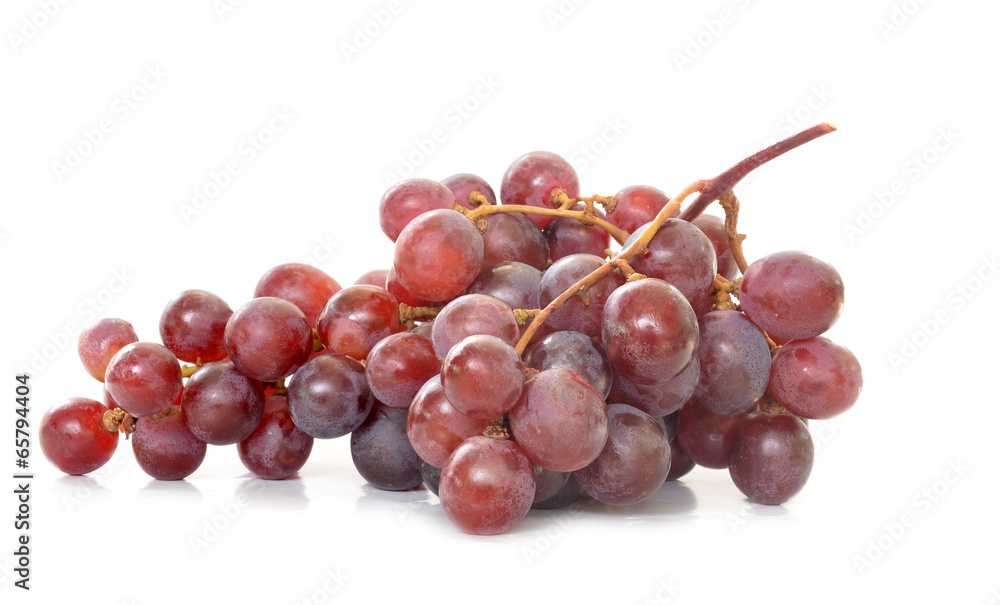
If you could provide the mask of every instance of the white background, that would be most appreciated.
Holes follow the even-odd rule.
[[[825,603],[1000,602],[995,376],[997,271],[996,192],[998,69],[996,2],[721,0],[698,3],[578,1],[285,3],[248,1],[220,13],[223,2],[71,2],[43,11],[53,1],[7,0],[0,15],[0,114],[3,124],[0,152],[0,264],[5,440],[13,434],[15,371],[31,370],[32,420],[70,395],[100,398],[101,390],[78,363],[74,344],[80,325],[100,315],[127,318],[144,339],[155,340],[163,303],[183,288],[208,288],[236,307],[250,298],[258,276],[277,263],[313,260],[346,286],[367,270],[390,265],[391,246],[378,229],[376,207],[391,172],[439,179],[457,172],[479,173],[496,186],[511,159],[542,148],[573,159],[585,193],[611,194],[629,184],[650,184],[674,193],[693,180],[711,177],[748,153],[801,127],[828,120],[840,130],[765,167],[738,188],[748,257],[800,248],[837,266],[847,285],[846,311],[829,336],[854,350],[865,368],[865,386],[856,408],[834,421],[811,423],[818,450],[813,475],[802,493],[780,508],[751,505],[721,471],[699,470],[628,510],[589,505],[571,512],[533,513],[511,532],[494,538],[467,537],[452,527],[428,492],[382,493],[367,486],[351,465],[347,439],[319,443],[298,479],[268,484],[248,477],[232,448],[212,448],[204,466],[185,483],[153,483],[139,470],[125,441],[105,472],[65,478],[33,450],[31,593],[13,587],[15,499],[9,477],[0,500],[0,599],[5,603],[345,602]],[[240,170],[223,188],[211,185],[230,161]],[[240,150],[251,136],[269,141],[253,158]],[[281,132],[265,132],[275,111],[290,115]],[[68,173],[54,164],[70,162],[68,146],[84,156]],[[0,466],[14,471],[10,441],[0,455]],[[214,196],[191,215],[196,189]]]

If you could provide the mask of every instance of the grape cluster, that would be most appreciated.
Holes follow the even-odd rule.
[[[862,386],[860,365],[850,351],[822,336],[838,319],[844,303],[844,284],[835,268],[802,252],[776,252],[745,266],[734,224],[708,215],[682,217],[678,200],[648,186],[628,186],[613,197],[580,198],[578,176],[570,164],[553,153],[533,152],[516,159],[503,176],[499,201],[489,183],[474,175],[403,181],[386,191],[379,206],[379,225],[395,246],[393,267],[369,272],[348,288],[315,267],[299,264],[278,265],[260,277],[252,300],[235,310],[213,293],[189,289],[168,302],[159,321],[161,343],[140,341],[131,324],[120,319],[104,319],[80,333],[78,350],[85,369],[105,386],[103,402],[77,397],[45,413],[39,438],[47,459],[68,474],[89,473],[109,461],[124,431],[142,470],[159,480],[179,480],[198,470],[209,445],[237,445],[240,460],[257,477],[274,480],[290,477],[305,466],[315,440],[350,436],[351,455],[361,477],[382,490],[409,490],[424,485],[438,495],[445,515],[465,533],[496,534],[509,529],[533,509],[565,507],[584,494],[607,505],[627,506],[641,501],[698,465],[728,470],[735,484],[752,502],[783,503],[802,489],[814,461],[807,420],[830,418],[854,406]],[[718,184],[726,173],[699,190],[720,198],[732,195]]]

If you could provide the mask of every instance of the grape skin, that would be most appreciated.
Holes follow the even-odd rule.
[[[462,443],[449,458],[440,475],[439,491],[442,507],[449,519],[465,533],[480,535],[491,535],[505,532],[523,518],[531,507],[535,491],[534,472],[530,461],[514,442],[475,435]]]
[[[484,253],[483,238],[470,220],[460,213],[452,210],[435,210],[420,215],[407,225],[398,238],[394,251],[394,268],[402,286],[415,296],[428,301],[447,301],[462,293],[474,280],[482,268]]]
[[[301,263],[287,263],[272,268],[261,277],[255,288],[254,297],[276,297],[291,302],[303,312],[310,326],[315,327],[320,312],[330,297],[342,289],[337,281],[316,267]]]
[[[676,413],[690,398],[694,392],[700,378],[700,364],[698,357],[694,357],[688,366],[672,379],[652,385],[646,385],[633,382],[619,372],[615,371],[611,390],[609,396],[612,402],[630,405],[639,409],[654,417],[661,417]]]
[[[84,475],[100,468],[112,458],[118,445],[118,433],[107,431],[101,419],[108,408],[101,403],[87,398],[75,397],[46,411],[40,422],[38,435],[40,447],[47,460],[62,472],[71,475]]]
[[[195,472],[203,462],[207,451],[207,444],[195,436],[187,426],[183,407],[172,405],[159,415],[139,418],[131,438],[133,453],[138,464],[145,473],[157,480],[180,480]]]
[[[728,465],[731,477],[739,490],[751,500],[758,503],[776,505],[787,501],[801,490],[810,475],[814,458],[814,448],[808,429],[801,420],[789,414],[770,414],[762,412],[753,412],[743,420],[734,433],[728,455]]]
[[[357,429],[370,414],[375,400],[371,393],[363,365],[358,361],[346,355],[327,353],[311,360],[296,373],[287,388],[287,401],[292,419],[301,430],[314,438],[329,439],[343,436]]]
[[[545,227],[544,234],[551,260],[555,261],[572,254],[583,253],[603,256],[610,245],[610,235],[603,227],[596,225],[586,225],[576,219],[561,217],[557,217]],[[569,210],[578,211],[585,209],[585,203],[576,203]],[[594,207],[595,214],[600,218],[605,218],[605,214],[600,208]]]
[[[739,298],[742,310],[752,322],[770,335],[789,340],[804,340],[821,334],[830,328],[840,316],[844,302],[844,285],[838,272],[830,265],[803,252],[787,251],[770,254],[749,265],[740,283]]]
[[[439,358],[444,359],[455,344],[471,335],[488,335],[493,336],[512,346],[516,344],[520,335],[520,330],[511,308],[499,299],[484,294],[468,294],[459,297],[447,304],[438,315],[432,325],[432,338],[434,350]]]
[[[380,226],[389,239],[396,242],[404,228],[421,214],[437,209],[452,209],[456,204],[455,194],[443,184],[427,179],[405,179],[386,190],[381,199],[378,210]]]
[[[771,363],[770,392],[781,405],[797,416],[812,419],[828,419],[851,408],[859,397],[863,382],[861,368],[857,358],[846,348],[836,344],[824,337],[816,337],[811,339],[791,342],[781,347]]]
[[[180,360],[191,363],[208,363],[224,359],[227,355],[224,340],[224,330],[233,311],[225,301],[213,293],[202,290],[186,290],[173,297],[167,304],[160,318],[159,331],[163,343]]]
[[[288,409],[286,397],[282,396],[266,397],[264,414],[257,428],[249,435],[238,443],[237,448],[240,459],[244,466],[257,477],[268,480],[279,480],[292,476],[304,466],[312,450],[314,439],[302,431],[295,425]]]
[[[685,452],[695,463],[706,468],[719,469],[726,468],[728,464],[728,455],[732,438],[737,426],[749,412],[738,415],[723,415],[714,413],[701,404],[696,397],[692,397],[680,410],[676,441]]]
[[[415,395],[429,379],[439,374],[441,370],[441,362],[435,353],[433,344],[430,338],[415,333],[399,333],[388,336],[373,347],[367,358],[365,368],[366,377],[372,393],[377,399],[392,407],[408,408]]]
[[[713,215],[703,213],[690,222],[699,228],[711,241],[716,253],[718,274],[731,281],[739,274],[739,267],[730,249],[723,219]]]
[[[550,253],[548,241],[542,231],[530,220],[529,216],[517,213],[496,213],[486,217],[487,228],[483,236],[484,252],[480,270],[484,270],[498,263],[507,261],[523,263],[541,270],[546,268]]]
[[[419,486],[422,482],[419,458],[410,444],[406,434],[407,409],[393,408],[376,401],[372,411],[361,425],[352,432],[350,445],[352,458],[356,468],[364,479],[379,489],[396,491],[409,489]]]
[[[603,450],[608,434],[608,420],[605,403],[600,394],[578,375],[567,369],[555,368],[541,372],[526,382],[520,400],[510,412],[509,416],[511,432],[523,451],[533,462],[552,470],[566,472],[578,470],[591,463]]]
[[[264,410],[264,389],[260,381],[242,374],[231,361],[222,361],[205,365],[190,378],[184,388],[181,403],[187,425],[195,437],[211,445],[229,445],[237,443],[251,433],[259,423]]]
[[[499,263],[482,271],[467,291],[470,294],[482,294],[492,296],[502,301],[512,309],[539,309],[538,293],[543,271],[523,263],[510,261]]]
[[[661,279],[676,287],[689,302],[695,302],[712,286],[717,272],[717,262],[715,250],[710,239],[699,229],[690,223],[679,219],[667,219],[648,243],[646,252],[631,259],[630,264],[635,271],[647,276]],[[623,245],[626,249],[643,234],[650,224],[646,224],[637,229]]]
[[[654,219],[662,208],[671,200],[662,190],[653,187],[640,185],[625,187],[615,195],[617,202],[615,210],[608,215],[608,222],[630,233]],[[679,210],[673,213],[669,218],[673,218],[679,215]]]
[[[524,365],[541,371],[552,368],[563,368],[571,370],[579,375],[606,399],[611,391],[614,371],[602,345],[588,335],[579,332],[559,331],[548,335],[527,349],[524,356]]]
[[[359,360],[365,359],[371,350],[378,342],[392,334],[398,333],[403,330],[400,320],[398,302],[394,296],[385,289],[366,285],[347,287],[330,298],[320,314],[317,327],[317,333],[321,342],[330,352],[347,355]]]
[[[120,349],[139,340],[132,324],[124,320],[115,318],[104,318],[83,329],[79,335],[77,348],[79,356],[84,367],[91,376],[103,383],[109,362]]]
[[[109,362],[105,378],[105,384],[111,396],[124,411],[135,417],[151,416],[166,410],[176,399],[183,389],[182,372],[177,358],[165,347],[157,343],[137,342],[124,346]]]
[[[435,467],[443,467],[451,453],[467,438],[482,434],[490,424],[490,419],[478,419],[467,416],[454,407],[445,395],[440,376],[436,376],[427,381],[416,395],[409,409],[407,419],[407,435],[413,448],[421,458]]]
[[[445,396],[457,410],[473,418],[491,418],[503,415],[518,402],[524,385],[524,364],[514,347],[493,336],[485,335],[473,335],[464,339],[451,348],[443,363],[441,377]]]
[[[451,190],[455,197],[457,204],[469,209],[477,208],[469,202],[469,194],[475,191],[483,195],[486,199],[486,205],[496,205],[497,202],[495,193],[489,183],[482,178],[476,175],[467,173],[462,173],[453,175],[441,180],[441,184]]]
[[[610,294],[604,309],[602,324],[602,341],[614,367],[634,383],[651,385],[673,378],[686,368],[695,355],[699,336],[697,319],[690,305],[678,290],[663,280],[648,278],[626,284]]]
[[[648,414],[628,405],[612,404],[607,407],[608,423],[608,439],[600,455],[588,466],[575,472],[574,476],[585,492],[601,502],[615,506],[624,506],[634,504],[648,498],[665,482],[670,466],[670,448],[664,428]]]
[[[563,188],[569,198],[579,196],[579,178],[571,164],[557,154],[543,151],[535,151],[520,156],[507,169],[502,179],[501,188],[501,203],[505,205],[527,205],[539,207],[552,208],[550,201],[552,191],[557,188]],[[551,221],[553,217],[538,215],[530,215],[530,219],[541,229]]]
[[[616,289],[624,283],[624,278],[616,271],[612,271],[588,288],[586,295],[589,304],[584,305],[584,298],[577,296],[570,298],[561,308],[554,310],[545,323],[553,331],[573,330],[596,337],[601,335],[602,312],[609,297]],[[604,259],[591,254],[574,254],[558,260],[543,274],[539,289],[539,306],[544,308],[575,284],[605,263]]]
[[[771,368],[771,357],[769,347],[763,335],[743,314],[732,310],[722,310],[708,313],[701,318],[698,356],[701,366],[701,376],[694,393],[700,403],[713,412],[720,414],[740,414],[751,409],[765,393]]]
[[[263,382],[273,382],[288,376],[309,359],[312,349],[312,330],[303,312],[292,303],[276,297],[260,297],[252,300],[240,307],[230,318],[225,330],[225,346],[230,359],[243,374]]]

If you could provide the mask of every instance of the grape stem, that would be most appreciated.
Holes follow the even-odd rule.
[[[732,193],[733,187],[755,168],[799,146],[836,130],[830,123],[823,123],[802,131],[746,158],[713,179],[696,181],[690,184],[661,209],[654,219],[638,238],[617,254],[612,254],[608,262],[599,267],[569,288],[542,310],[523,333],[515,348],[522,356],[528,344],[541,325],[555,311],[572,298],[588,291],[591,286],[613,270],[619,269],[631,280],[643,277],[628,266],[628,261],[638,254],[645,254],[647,246],[662,226],[689,196],[694,193],[699,194],[692,204],[680,214],[679,219],[690,221],[699,216],[710,203],[726,196],[724,207],[728,204],[732,209],[733,217],[730,222],[727,209],[727,234],[736,259],[738,253],[741,271],[747,267],[741,248],[742,236],[736,234],[735,215],[738,211],[738,201]],[[488,206],[467,213],[475,221],[474,214],[481,212],[487,214],[501,210],[486,211],[491,209],[520,208],[521,212],[544,214],[566,212],[562,210],[537,208],[524,206]],[[765,333],[769,346],[777,347],[771,338]]]
[[[740,204],[733,191],[730,191],[720,196],[719,201],[725,212],[725,229],[729,248],[738,267],[741,274],[745,272],[748,266],[742,247],[742,243],[745,239],[746,235],[737,233],[737,223]]]
[[[432,307],[428,306],[412,307],[403,303],[399,303],[399,311],[400,321],[404,323],[408,321],[417,320],[430,320],[435,318],[441,311],[443,307]]]
[[[613,210],[617,202],[614,197],[596,196],[570,198],[563,189],[556,188],[549,199],[555,207],[548,208],[524,205],[481,205],[472,211],[457,204],[454,209],[465,214],[483,234],[486,229],[485,217],[496,213],[517,213],[575,219],[588,226],[597,226],[606,231],[619,243],[625,242],[630,234],[626,231],[615,226],[595,214],[594,207],[595,202]],[[585,202],[586,208],[579,210],[570,210],[571,206],[579,202]],[[475,192],[469,196],[471,201]]]
[[[732,190],[739,181],[756,168],[773,159],[787,152],[828,133],[835,131],[836,127],[828,123],[821,123],[800,132],[774,144],[742,160],[724,172],[712,179],[703,181],[704,185],[697,190],[700,194],[684,212],[678,217],[684,220],[690,221],[698,216],[713,202]]]

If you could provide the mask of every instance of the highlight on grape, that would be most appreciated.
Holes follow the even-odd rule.
[[[528,152],[509,165],[497,192],[481,177],[460,173],[439,181],[412,178],[390,186],[378,205],[378,224],[395,246],[392,267],[373,269],[347,287],[309,263],[290,263],[271,268],[260,277],[252,299],[235,308],[208,290],[187,290],[167,301],[159,320],[159,342],[142,340],[126,319],[103,318],[81,332],[77,349],[85,370],[103,385],[102,401],[77,396],[49,410],[41,421],[40,444],[49,461],[68,475],[90,474],[111,460],[124,433],[140,469],[158,481],[182,480],[198,470],[209,446],[236,446],[242,464],[259,479],[280,480],[294,475],[307,464],[315,439],[349,438],[352,461],[364,480],[382,490],[428,489],[439,498],[442,511],[461,531],[472,534],[502,534],[535,509],[578,510],[581,497],[616,506],[632,506],[698,466],[728,470],[735,485],[753,502],[778,505],[797,495],[810,476],[815,452],[807,421],[831,419],[854,406],[862,388],[861,366],[850,350],[824,336],[841,315],[845,297],[844,281],[833,266],[802,251],[775,252],[749,263],[743,255],[735,187],[747,173],[790,150],[836,129],[820,123],[752,155],[712,179],[695,181],[673,197],[650,185],[628,185],[614,195],[581,196],[579,178],[570,161],[550,152]],[[702,212],[717,200],[725,210],[725,221]]]

